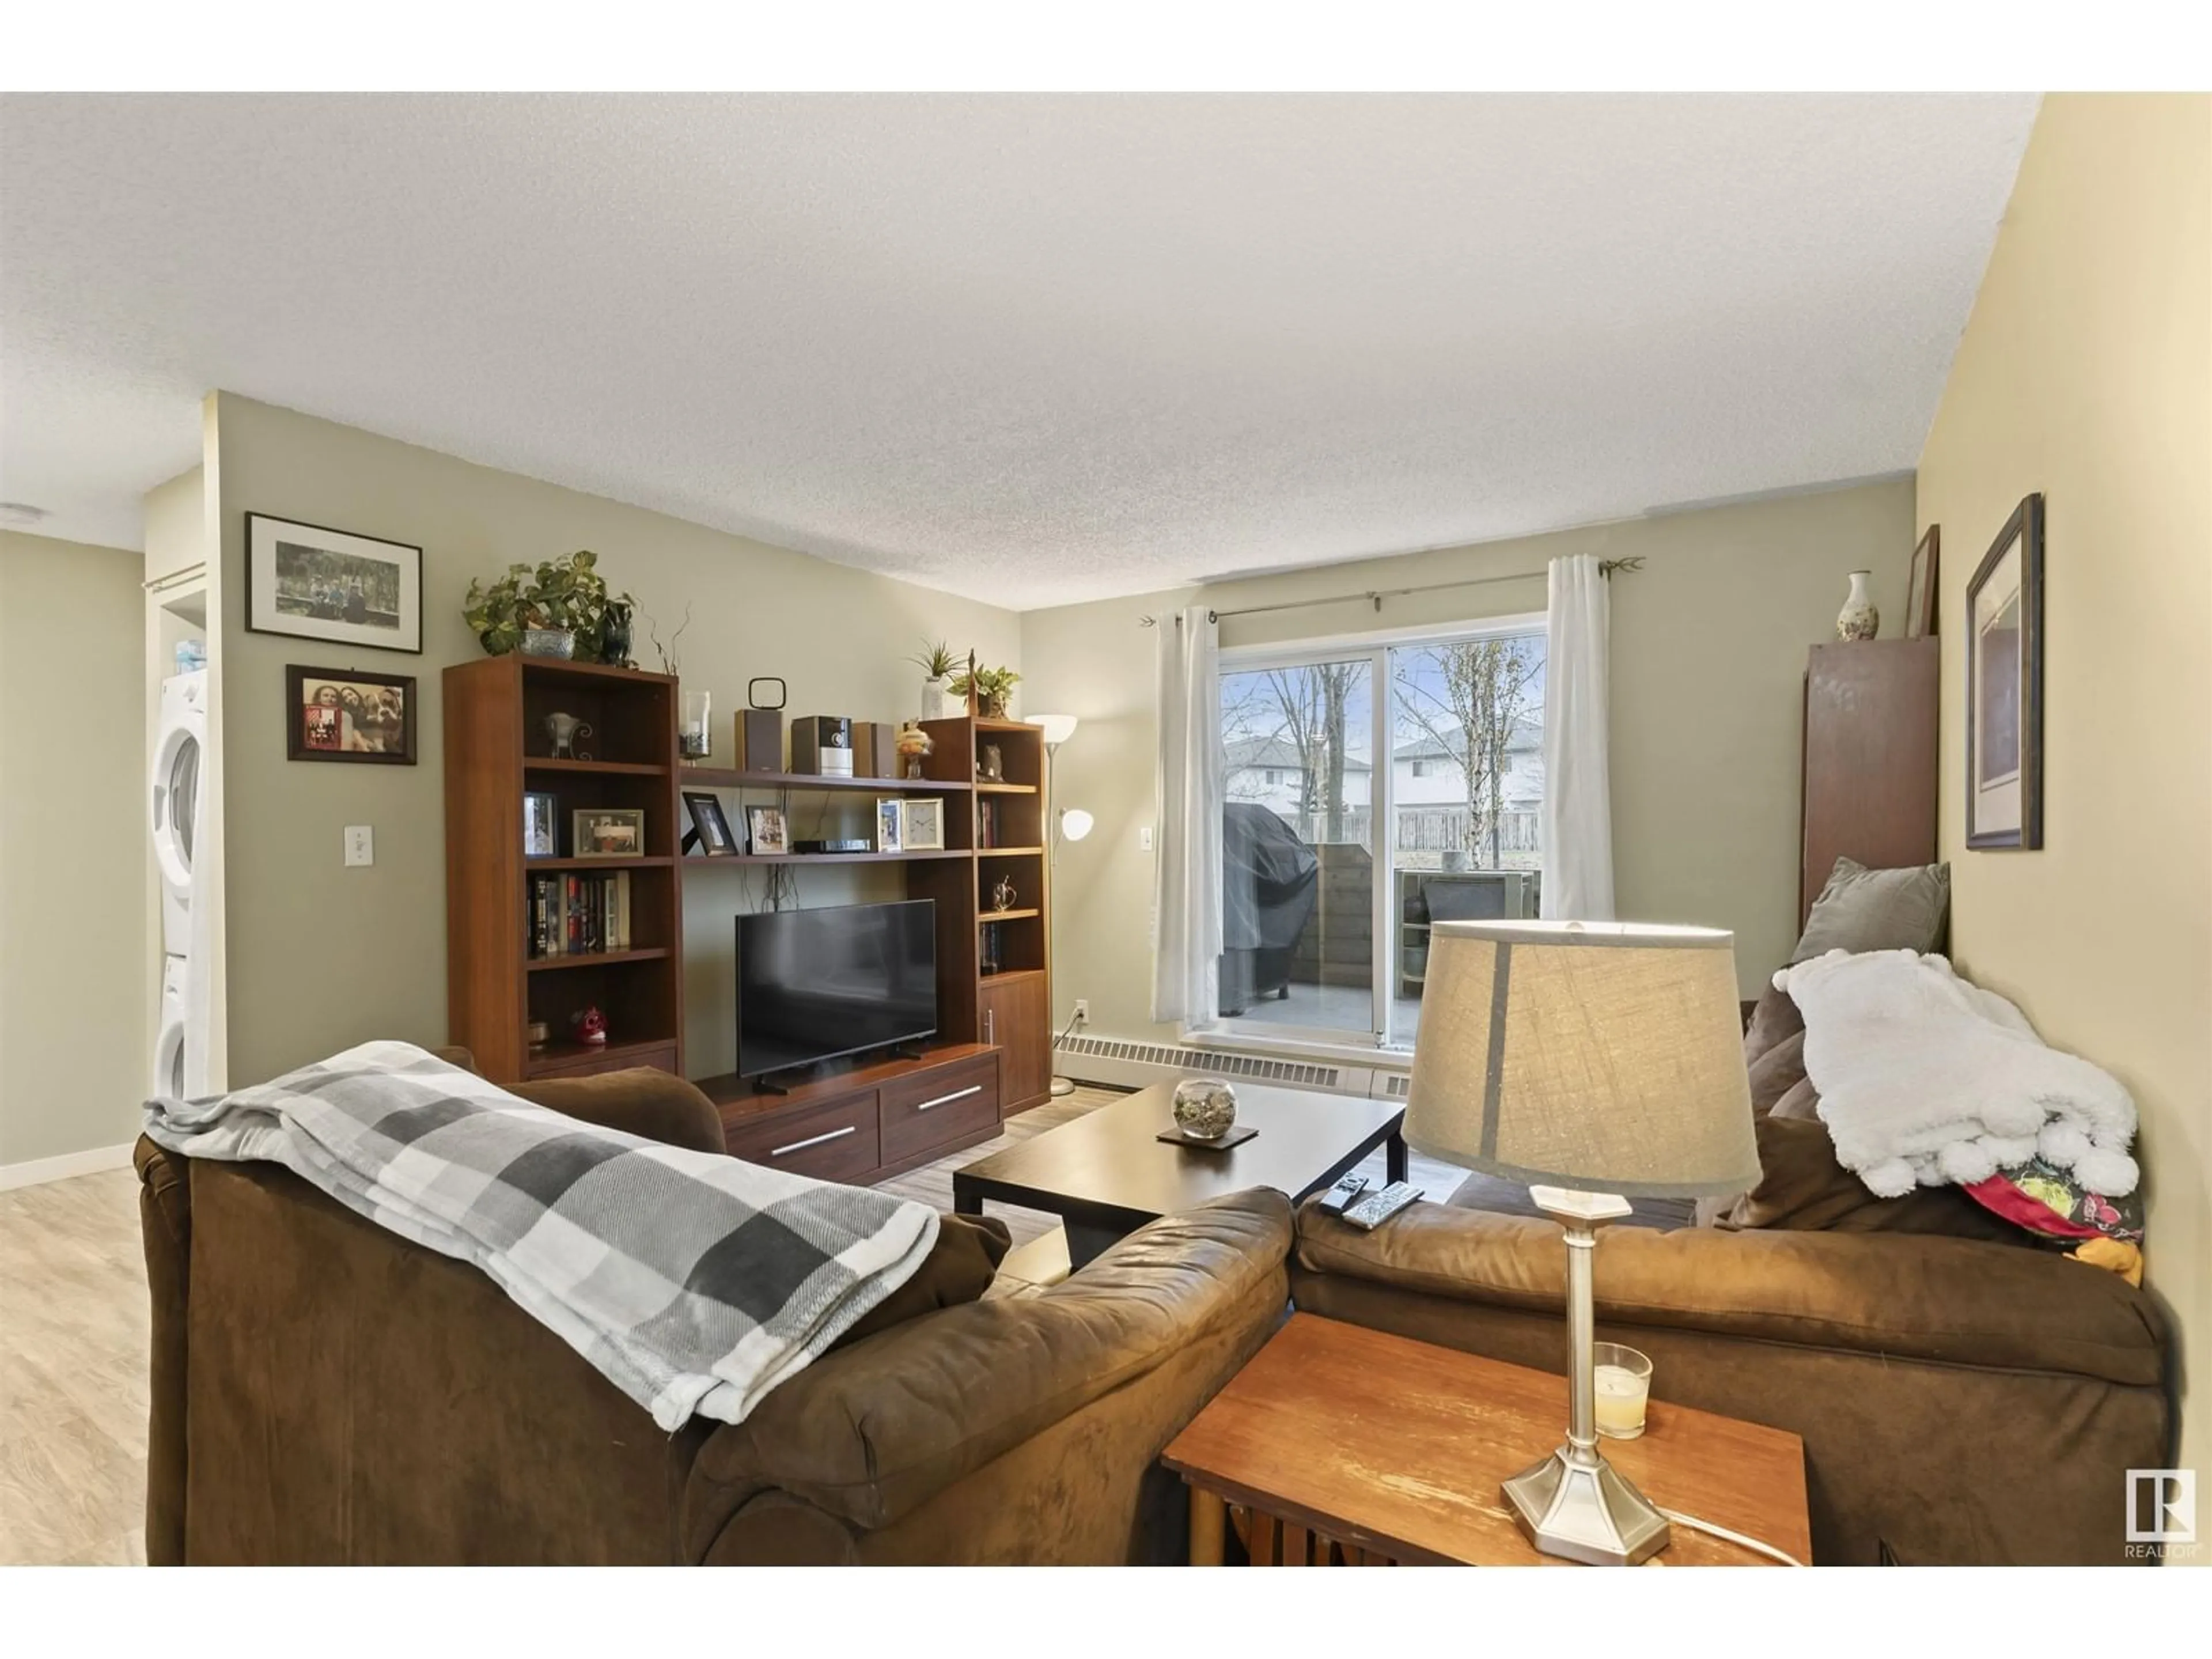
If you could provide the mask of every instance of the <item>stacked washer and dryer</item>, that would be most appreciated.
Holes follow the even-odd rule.
[[[150,785],[150,822],[161,888],[162,961],[161,1004],[151,1085],[155,1094],[185,1098],[207,1092],[208,988],[195,981],[195,844],[202,817],[204,761],[207,736],[208,670],[178,674],[163,681]],[[198,918],[198,969],[204,976],[210,931],[204,916]]]

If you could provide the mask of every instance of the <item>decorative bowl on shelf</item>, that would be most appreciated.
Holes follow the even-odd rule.
[[[1176,1125],[1184,1133],[1199,1139],[1218,1139],[1235,1124],[1236,1095],[1232,1085],[1224,1079],[1186,1079],[1176,1085],[1173,1098],[1173,1114]]]
[[[553,628],[528,628],[523,631],[520,646],[523,655],[571,659],[574,656],[575,636],[570,629]]]

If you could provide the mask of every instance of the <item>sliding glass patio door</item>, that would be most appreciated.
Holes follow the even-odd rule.
[[[1304,650],[1225,653],[1220,682],[1226,794],[1224,830],[1224,932],[1220,1015],[1224,1029],[1286,1041],[1410,1048],[1417,1039],[1430,927],[1444,919],[1536,915],[1541,860],[1543,630],[1523,619],[1475,632]]]

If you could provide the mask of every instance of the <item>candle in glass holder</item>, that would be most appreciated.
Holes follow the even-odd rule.
[[[704,690],[683,693],[678,732],[680,757],[687,763],[698,763],[711,756],[711,695]]]
[[[1640,1437],[1644,1431],[1651,1369],[1651,1360],[1638,1351],[1619,1344],[1600,1342],[1594,1345],[1595,1425],[1600,1436],[1619,1439]]]

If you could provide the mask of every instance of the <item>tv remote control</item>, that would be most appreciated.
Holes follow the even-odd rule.
[[[1350,1173],[1340,1178],[1320,1197],[1318,1207],[1326,1213],[1341,1215],[1346,1208],[1368,1186],[1368,1177],[1357,1173]]]
[[[1422,1190],[1409,1181],[1394,1183],[1361,1200],[1345,1212],[1344,1218],[1349,1224],[1366,1231],[1371,1231],[1421,1197]]]

